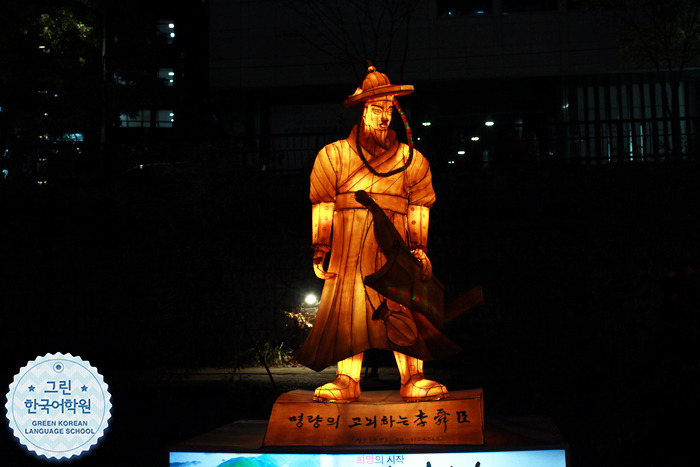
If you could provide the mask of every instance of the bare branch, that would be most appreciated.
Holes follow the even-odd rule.
[[[398,45],[402,46],[402,51],[397,54],[400,61],[402,74],[407,54],[410,20],[410,16],[420,0],[346,0],[342,1],[318,0],[290,0],[295,4],[298,15],[304,27],[296,29],[304,32],[298,34],[315,48],[324,54],[347,63],[355,71],[357,66],[364,63],[369,59],[387,69]]]

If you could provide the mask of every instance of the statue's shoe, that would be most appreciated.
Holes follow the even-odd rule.
[[[400,394],[404,401],[409,402],[429,401],[446,399],[450,396],[445,386],[437,382],[426,379],[422,373],[418,373],[411,376],[408,382],[401,385]]]
[[[314,393],[313,400],[318,402],[347,403],[357,401],[360,396],[360,386],[359,382],[344,374],[336,375],[335,381],[323,385],[317,388]]]

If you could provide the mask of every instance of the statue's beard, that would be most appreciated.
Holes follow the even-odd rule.
[[[391,144],[389,137],[389,131],[388,126],[386,129],[374,128],[364,125],[364,132],[366,136],[366,140],[368,149],[371,149],[377,146],[379,146],[384,149],[388,149]]]

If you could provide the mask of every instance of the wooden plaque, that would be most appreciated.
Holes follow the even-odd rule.
[[[483,389],[451,391],[448,399],[437,401],[407,403],[402,400],[398,391],[371,391],[363,392],[359,401],[346,404],[313,402],[313,391],[297,390],[282,394],[274,404],[263,443],[266,446],[346,446],[369,445],[410,445],[417,444],[440,445],[479,445],[484,443],[483,400]]]

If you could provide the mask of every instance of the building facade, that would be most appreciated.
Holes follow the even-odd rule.
[[[180,158],[177,149],[188,141],[196,140],[206,133],[207,71],[207,30],[208,16],[207,3],[196,0],[137,2],[128,1],[110,5],[106,12],[105,51],[105,75],[108,83],[106,99],[108,118],[106,138],[114,153],[111,157],[120,168],[172,162]]]
[[[210,85],[217,113],[226,121],[230,132],[248,140],[246,155],[249,164],[262,170],[306,171],[315,153],[326,141],[345,136],[357,113],[343,109],[341,102],[360,82],[368,58],[394,82],[415,84],[416,92],[404,99],[418,147],[430,157],[432,167],[443,168],[461,164],[483,165],[544,160],[576,160],[589,165],[693,156],[695,149],[693,137],[697,116],[697,69],[687,69],[678,87],[678,117],[672,122],[669,101],[673,93],[673,78],[666,70],[656,70],[638,62],[620,45],[620,25],[613,10],[577,8],[562,0],[436,0],[411,2],[375,2],[210,1]]]

